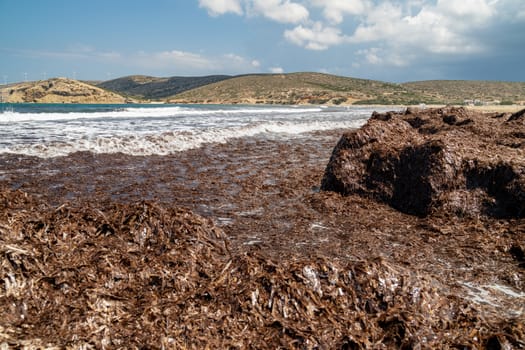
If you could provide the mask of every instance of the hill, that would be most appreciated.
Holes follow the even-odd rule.
[[[469,100],[473,103],[478,102],[499,102],[503,104],[521,103],[525,102],[525,82],[476,81],[443,80],[432,80],[428,81],[412,82],[402,84],[407,90],[418,94],[430,100],[435,100],[450,104],[463,104],[465,100]]]
[[[42,81],[13,84],[1,88],[3,100],[7,102],[72,103],[120,103],[153,100],[175,103],[253,104],[329,104],[333,105],[368,104],[386,105],[449,104],[525,104],[525,82],[466,81],[438,80],[403,83],[399,84],[379,81],[338,76],[320,73],[305,72],[284,74],[256,74],[235,76],[217,75],[198,77],[179,77],[161,78],[139,75],[125,77],[103,82],[82,82],[70,79],[58,78]]]
[[[198,77],[177,77],[161,78],[139,75],[134,75],[111,80],[97,84],[97,86],[110,90],[123,95],[143,99],[162,99],[179,93],[233,77],[224,75],[217,75]]]
[[[523,103],[525,99],[525,83],[515,82],[469,81],[433,81],[411,82],[398,84],[372,80],[351,78],[318,73],[292,73],[290,74],[268,74],[239,76],[178,94],[167,98],[170,102],[179,103],[248,103],[303,104],[352,104],[411,105],[423,103],[428,104],[463,104],[468,100],[474,103],[485,103],[500,104]]]
[[[55,78],[47,80],[14,84],[0,89],[2,100],[9,103],[22,103],[26,102],[43,103],[99,103],[118,104],[128,102],[126,98],[120,95],[89,84],[75,80],[63,78]]]
[[[386,91],[393,94],[402,90],[397,84],[361,79],[343,77],[319,73],[292,73],[288,74],[270,74],[248,75],[239,76],[178,94],[168,98],[169,102],[188,103],[258,103],[281,104],[323,104],[327,103],[334,104],[350,104],[361,100],[375,97],[378,91]]]

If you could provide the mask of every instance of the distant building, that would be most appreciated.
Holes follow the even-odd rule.
[[[477,99],[465,99],[463,103],[468,106],[479,106],[496,105],[500,105],[501,103],[501,101],[499,100],[485,101]]]

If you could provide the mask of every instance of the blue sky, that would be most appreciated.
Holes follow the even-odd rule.
[[[181,76],[310,71],[395,82],[437,79],[455,79],[525,81],[525,0],[207,0],[0,0],[0,83],[41,79],[60,76],[82,79],[105,80],[133,74],[160,76]]]

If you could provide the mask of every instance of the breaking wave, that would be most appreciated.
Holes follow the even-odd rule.
[[[306,133],[325,130],[361,127],[372,113],[372,109],[362,108],[335,108],[280,106],[191,106],[179,105],[130,107],[122,106],[88,107],[80,105],[40,109],[33,107],[0,113],[0,153],[21,154],[47,158],[67,155],[74,152],[85,151],[96,153],[123,153],[133,155],[164,155],[196,148],[208,143],[225,143],[234,138],[251,137],[282,138],[294,138]]]

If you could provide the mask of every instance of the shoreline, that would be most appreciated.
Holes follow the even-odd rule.
[[[412,105],[392,104],[388,104],[384,105],[380,104],[311,104],[306,103],[296,104],[253,103],[224,103],[219,101],[195,103],[187,103],[163,101],[145,101],[143,102],[109,103],[102,102],[97,103],[57,102],[0,102],[0,105],[62,105],[91,105],[95,106],[100,105],[131,106],[143,106],[149,105],[161,107],[161,106],[180,105],[204,105],[245,106],[262,107],[260,106],[277,107],[281,106],[288,107],[309,107],[346,108],[350,107],[361,108],[390,108],[394,109],[405,108],[421,108],[425,109],[432,108],[439,108],[447,106],[458,107],[462,107],[472,111],[491,112],[512,113],[525,109],[525,105],[484,105],[480,106],[462,105],[455,105],[437,104],[433,105],[427,104]]]

